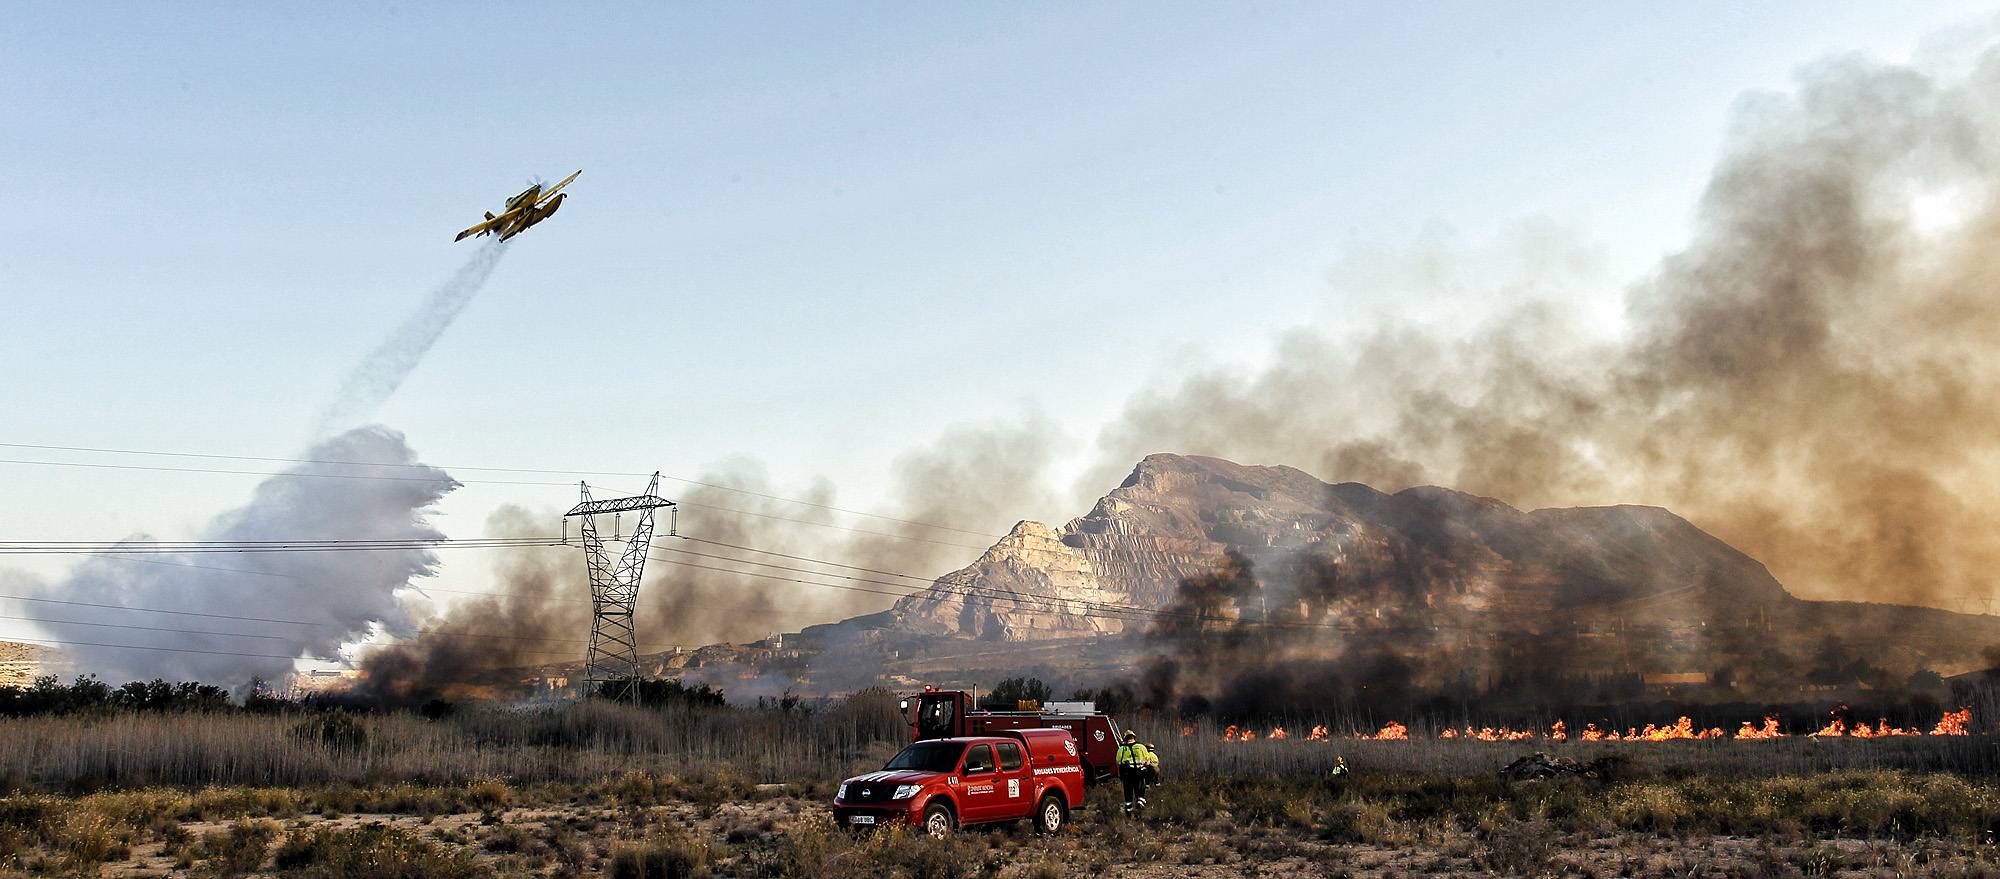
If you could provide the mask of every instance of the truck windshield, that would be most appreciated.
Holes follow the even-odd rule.
[[[955,769],[959,758],[964,750],[965,744],[934,742],[930,743],[919,743],[906,747],[883,767],[890,770],[912,770],[945,773]]]
[[[920,703],[918,718],[919,736],[925,738],[949,737],[954,734],[953,725],[956,706],[951,699],[941,696],[924,698]]]

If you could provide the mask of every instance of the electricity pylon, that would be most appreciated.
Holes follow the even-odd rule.
[[[593,620],[586,662],[585,681],[586,695],[601,695],[616,702],[636,699],[639,670],[633,613],[654,529],[653,510],[665,507],[670,513],[669,536],[677,533],[677,507],[657,494],[661,474],[656,472],[643,495],[594,502],[587,484],[581,484],[581,502],[565,514],[564,518],[579,517],[593,604]],[[595,516],[637,511],[639,521],[614,565],[604,550],[605,539],[598,533]],[[613,540],[621,540],[615,518]]]

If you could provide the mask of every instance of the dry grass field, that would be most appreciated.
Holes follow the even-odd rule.
[[[597,704],[542,710],[466,710],[435,720],[409,715],[122,714],[0,720],[0,875],[403,877],[1035,877],[1547,875],[1714,876],[2000,876],[2000,789],[1991,763],[2000,744],[1986,736],[1864,741],[1799,737],[1759,742],[1575,743],[1442,740],[1225,742],[1212,735],[1155,734],[1169,775],[1143,820],[1127,820],[1103,788],[1063,836],[1042,839],[1021,826],[967,830],[944,843],[893,832],[854,837],[833,828],[824,803],[840,777],[880,766],[904,734],[892,701],[861,699],[817,711],[647,710]],[[1504,783],[1494,770],[1535,749],[1604,762],[1603,778]],[[1346,777],[1329,774],[1338,757],[1353,770]]]

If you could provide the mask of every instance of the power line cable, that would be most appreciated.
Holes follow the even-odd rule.
[[[557,473],[584,476],[608,476],[644,478],[652,474],[634,472],[448,465],[419,463],[389,463],[221,454],[0,442],[0,447],[102,454],[122,454],[219,460],[230,460],[323,465],[412,468],[423,467],[447,470],[511,473]],[[908,525],[985,537],[999,537],[986,532],[886,515],[783,496],[717,483],[664,474],[662,478],[690,485]],[[521,483],[526,484],[570,484],[566,483]],[[23,463],[15,460],[0,463]]]
[[[905,590],[893,593],[876,590],[859,590],[899,596],[921,595],[927,592],[942,592],[963,597],[1005,601],[1040,606],[1052,612],[1083,616],[1092,614],[1076,612],[1078,606],[1119,615],[1123,618],[1139,615],[1155,618],[1179,618],[1197,621],[1223,620],[1195,612],[1150,608],[1014,589],[933,582],[924,588],[822,571],[813,571],[751,560],[659,547],[664,551],[819,576],[836,578]],[[1290,628],[1340,628],[1334,625],[1301,621],[1260,621],[1239,619],[1232,621],[1238,624]],[[913,579],[922,579],[912,575],[879,571],[791,554],[769,552],[768,554],[813,563],[881,573]],[[692,538],[684,538],[756,552],[766,551]],[[676,564],[669,560],[660,560],[669,564]]]
[[[192,611],[132,607],[124,605],[13,595],[0,594],[0,599],[98,608],[173,615],[240,620],[280,624],[308,626],[319,626],[323,624],[297,620],[255,617]]]
[[[82,646],[147,651],[257,658],[267,658],[340,664],[350,664],[344,659],[309,656],[293,656],[230,651],[222,651],[106,643],[18,637],[9,637],[12,641],[57,646]]]
[[[36,461],[15,459],[0,459],[0,464],[80,467],[86,468],[238,475],[271,478],[329,478],[359,480],[386,480],[407,482],[450,483],[455,485],[483,484],[573,487],[573,483],[507,480],[445,479],[358,474],[250,471],[215,468],[186,468],[77,462]],[[983,549],[987,547],[918,536],[844,526],[831,523],[737,509],[689,501],[679,501],[677,505],[686,508],[800,524],[866,535],[969,549]]]
[[[57,620],[28,616],[0,615],[0,619],[6,619],[49,624],[128,629],[173,633],[247,638],[284,641],[289,639],[284,636],[229,632],[181,629],[145,626],[130,624],[103,623],[74,620]]]
[[[355,551],[398,551],[444,549],[495,549],[551,547],[565,545],[560,537],[525,539],[418,539],[398,541],[276,541],[153,543],[56,543],[0,542],[0,555],[113,555],[310,552]]]
[[[737,550],[807,562],[827,566],[910,579],[928,583],[937,578],[913,575],[822,560],[780,552],[759,549],[686,535],[674,535],[684,540]]]

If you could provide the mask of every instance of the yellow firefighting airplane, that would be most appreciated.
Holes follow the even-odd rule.
[[[580,170],[546,190],[538,183],[508,200],[500,214],[486,213],[484,221],[459,233],[454,240],[459,241],[471,236],[497,233],[503,242],[555,214],[566,195],[556,193],[582,174]]]

